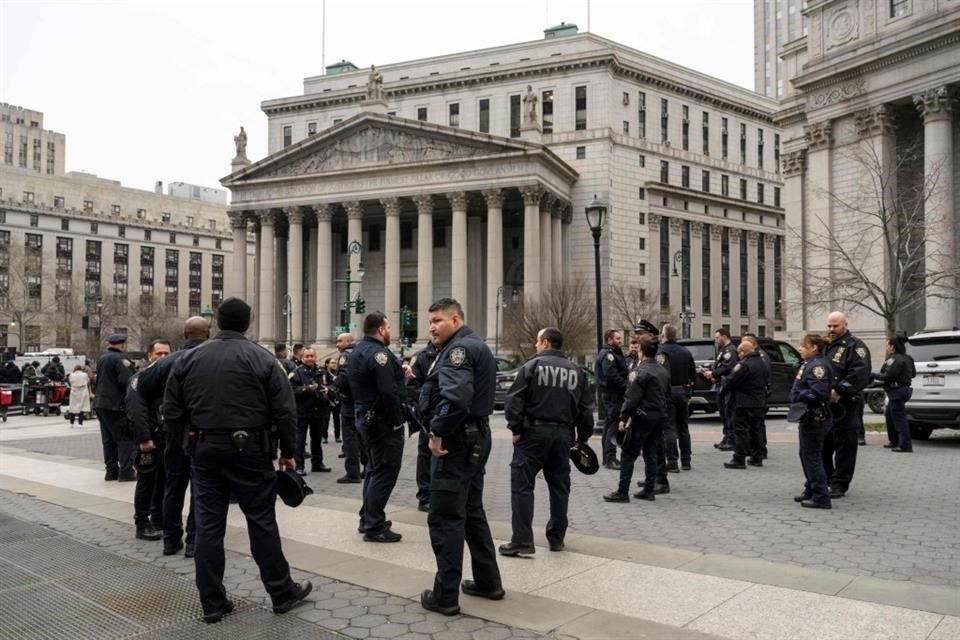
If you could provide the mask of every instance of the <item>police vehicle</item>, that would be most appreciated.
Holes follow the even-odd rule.
[[[913,394],[905,406],[912,439],[927,440],[934,429],[945,428],[960,429],[960,328],[944,331],[921,331],[908,338],[906,348],[907,352],[914,360],[917,374],[912,382]]]

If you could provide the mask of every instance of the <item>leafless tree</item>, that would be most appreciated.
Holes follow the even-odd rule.
[[[45,284],[50,287],[52,283],[48,275],[43,272],[40,247],[30,247],[10,245],[0,249],[0,319],[10,326],[10,332],[18,336],[18,348],[24,350],[27,327],[41,326],[41,341],[44,315],[55,309],[44,305],[42,293]]]
[[[182,342],[183,325],[184,319],[179,315],[168,308],[160,296],[142,295],[130,305],[127,313],[131,343],[137,345],[144,351],[151,340],[159,338],[170,341],[173,348],[178,348]]]
[[[564,335],[564,352],[576,360],[595,352],[594,337],[594,308],[592,292],[581,280],[573,283],[551,286],[542,291],[539,299],[532,301],[528,300],[507,309],[503,340],[504,346],[513,351],[519,358],[526,359],[535,353],[534,345],[537,333],[545,327],[555,327]]]
[[[638,285],[627,283],[616,283],[609,286],[604,299],[606,303],[605,321],[609,328],[616,327],[626,330],[631,330],[639,320],[646,319],[658,326],[668,322],[679,323],[677,314],[671,308],[663,309],[659,303],[659,293],[655,292],[651,294]]]

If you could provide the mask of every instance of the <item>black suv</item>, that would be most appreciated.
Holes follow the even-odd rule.
[[[760,338],[759,343],[760,347],[768,357],[771,364],[769,403],[770,408],[785,408],[790,405],[789,394],[802,360],[795,348],[788,343],[767,338]],[[693,393],[690,404],[690,411],[702,411],[706,413],[717,412],[717,389],[704,377],[703,372],[712,368],[716,360],[716,348],[712,339],[707,338],[699,339],[682,339],[677,342],[688,348],[693,355],[697,368],[697,373]],[[733,343],[739,345],[740,337],[732,337]]]

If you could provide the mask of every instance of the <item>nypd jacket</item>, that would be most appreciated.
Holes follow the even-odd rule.
[[[298,422],[307,422],[320,411],[325,401],[320,387],[324,385],[324,370],[318,366],[310,367],[300,364],[288,377],[296,402]],[[307,387],[314,384],[318,385],[316,389],[308,389]]]
[[[713,374],[718,380],[718,385],[723,385],[727,377],[728,377],[739,360],[735,345],[731,342],[725,346],[718,349],[717,355],[713,369]]]
[[[692,355],[688,349],[674,341],[668,341],[660,344],[659,351],[666,355],[670,377],[671,386],[688,386],[692,387],[695,381],[696,371],[696,365]]]
[[[903,387],[910,387],[913,378],[916,374],[915,364],[912,357],[906,354],[894,354],[884,362],[879,374],[874,374],[874,378],[879,379],[882,383],[884,388],[888,390]]]
[[[620,421],[627,421],[640,411],[648,413],[665,413],[667,400],[670,394],[670,376],[666,369],[658,364],[655,359],[642,360],[633,374],[631,384],[627,389],[624,402],[621,408]]]
[[[444,438],[454,434],[468,421],[485,419],[493,412],[496,378],[496,362],[490,349],[478,335],[468,326],[463,326],[440,350],[421,389],[420,404],[421,415],[429,421],[430,431],[435,436]]]
[[[337,362],[337,373],[334,379],[334,388],[340,401],[348,404],[352,403],[352,395],[350,386],[348,373],[350,356],[354,350],[354,346],[350,346],[343,351],[340,355]]]
[[[521,434],[528,425],[548,423],[570,429],[576,428],[576,441],[582,443],[588,441],[593,429],[593,399],[588,387],[586,377],[577,365],[570,361],[561,351],[551,349],[544,351],[528,360],[519,370],[512,386],[506,397],[504,411],[508,427],[515,435]]]
[[[792,403],[803,402],[811,408],[826,407],[830,404],[830,394],[833,384],[833,379],[831,369],[827,360],[822,354],[803,362],[798,372],[791,390],[790,399]]]
[[[871,373],[870,353],[865,344],[858,338],[852,336],[848,331],[831,341],[824,355],[829,362],[832,369],[834,382],[834,390],[846,401],[851,401],[859,399],[863,390],[870,381]]]
[[[110,348],[99,359],[97,365],[96,387],[93,408],[105,410],[122,411],[124,407],[126,388],[134,373],[134,365],[123,352]]]
[[[297,426],[296,407],[292,389],[283,368],[272,355],[236,331],[220,331],[214,338],[184,354],[174,365],[167,384],[162,408],[164,419],[170,430],[181,433],[187,428],[208,432],[218,431],[230,433],[236,430],[268,430],[276,425],[282,458],[293,458]]]
[[[381,421],[391,426],[401,425],[404,421],[403,404],[405,397],[404,378],[400,361],[383,343],[366,335],[350,355],[349,382],[356,413],[374,410]]]
[[[188,351],[203,343],[201,340],[189,340],[180,349],[161,359],[135,374],[128,385],[126,393],[126,413],[132,429],[134,442],[144,442],[152,438],[152,433],[163,426],[161,412],[166,384],[174,364]],[[182,434],[173,434],[178,442]]]
[[[763,408],[766,404],[766,391],[769,380],[770,370],[758,351],[754,351],[738,362],[734,367],[726,382],[726,389],[732,393],[737,408]]]
[[[601,391],[612,394],[622,394],[627,386],[628,369],[626,359],[620,347],[605,345],[598,353],[595,364],[598,386]]]
[[[437,354],[437,350],[432,343],[428,343],[426,347],[410,358],[410,366],[414,376],[406,380],[408,399],[415,404],[417,404],[421,389],[426,379],[430,368]]]

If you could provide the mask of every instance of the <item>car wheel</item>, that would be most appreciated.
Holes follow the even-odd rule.
[[[885,392],[881,390],[867,392],[866,401],[872,413],[883,414],[885,410]]]
[[[922,423],[910,422],[909,426],[911,434],[911,438],[917,440],[928,440],[932,433],[933,427]]]

